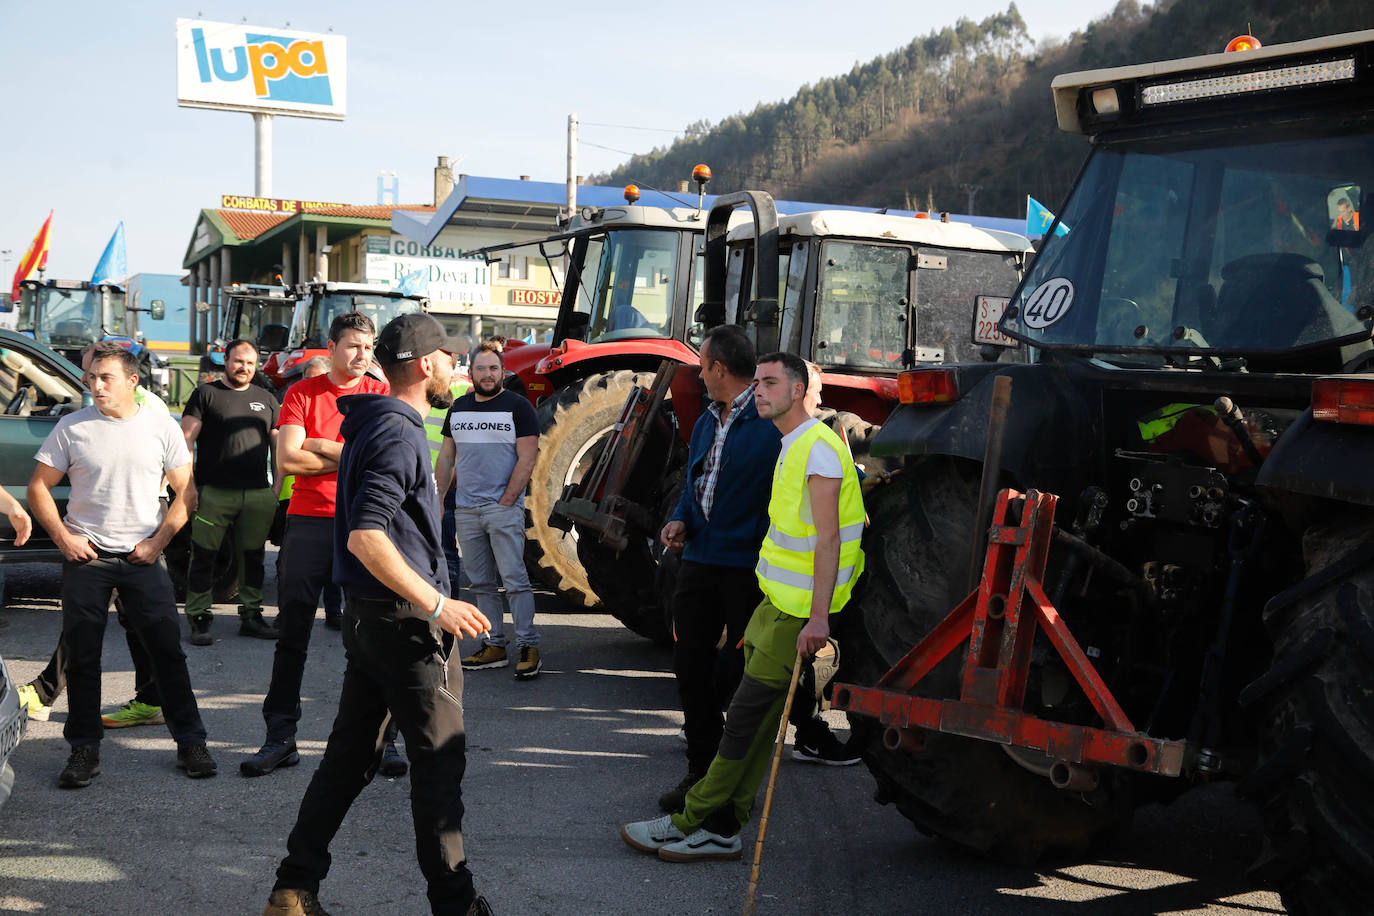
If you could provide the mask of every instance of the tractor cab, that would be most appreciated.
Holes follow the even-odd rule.
[[[210,346],[201,361],[200,373],[202,382],[217,379],[223,374],[225,348],[229,342],[240,339],[254,341],[260,353],[260,364],[264,364],[271,355],[286,348],[297,297],[293,291],[284,287],[267,285],[235,285],[230,291],[220,335]]]
[[[107,337],[130,337],[125,289],[115,284],[100,283],[93,286],[87,281],[48,280],[26,280],[21,283],[21,296],[16,319],[16,330],[28,335],[78,365],[82,349]]]

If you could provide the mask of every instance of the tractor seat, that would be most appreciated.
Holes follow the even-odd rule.
[[[1359,331],[1364,326],[1332,296],[1324,282],[1324,271],[1319,263],[1302,255],[1290,253],[1266,253],[1242,257],[1227,264],[1222,271],[1222,284],[1217,297],[1216,315],[1226,332],[1216,336],[1216,343],[1227,348],[1283,349]]]

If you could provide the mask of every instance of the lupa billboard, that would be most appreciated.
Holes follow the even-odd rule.
[[[342,120],[346,110],[346,39],[342,36],[187,19],[176,19],[178,104],[183,107],[212,108]]]

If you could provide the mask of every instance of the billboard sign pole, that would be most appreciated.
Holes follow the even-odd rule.
[[[346,112],[347,76],[346,40],[343,36],[178,18],[176,22],[177,48],[177,100],[179,106],[251,112],[255,127],[255,194],[262,198],[271,196],[271,128],[274,115],[343,120]]]

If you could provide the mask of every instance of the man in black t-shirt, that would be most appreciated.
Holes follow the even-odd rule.
[[[225,349],[225,374],[223,380],[202,384],[194,391],[183,412],[182,430],[189,448],[197,445],[194,472],[200,498],[193,507],[192,542],[185,607],[191,628],[191,644],[201,646],[211,645],[213,564],[227,530],[233,524],[239,558],[240,635],[276,640],[279,631],[262,619],[265,542],[275,514],[276,498],[269,478],[279,405],[272,393],[252,383],[258,360],[256,344],[241,339],[231,342]]]

